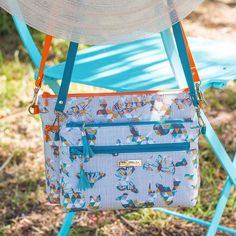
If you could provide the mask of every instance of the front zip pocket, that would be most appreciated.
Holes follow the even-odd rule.
[[[168,120],[164,121],[135,122],[109,123],[92,123],[84,124],[80,122],[71,122],[61,129],[61,133],[62,143],[63,146],[84,146],[84,144],[91,146],[91,147],[96,146],[128,146],[147,145],[147,144],[151,147],[150,145],[165,144],[176,144],[180,143],[193,142],[190,140],[195,140],[198,135],[197,129],[198,125],[195,121],[189,120]]]
[[[108,209],[110,205],[115,210],[126,206],[126,202],[122,199],[128,196],[133,199],[134,206],[137,207],[180,205],[194,205],[196,192],[198,187],[198,180],[197,169],[198,165],[197,152],[197,142],[191,138],[197,133],[197,124],[191,120],[170,120],[163,121],[108,123],[96,123],[84,124],[80,122],[71,122],[61,129],[61,138],[62,144],[60,156],[61,170],[61,174],[63,178],[63,192],[67,193],[61,196],[62,202],[64,207],[67,211],[81,209],[81,198],[75,203],[68,205],[68,199],[74,200],[74,193],[82,193],[86,201],[89,202],[92,196],[98,198],[100,202],[100,209]],[[150,203],[150,198],[154,193],[155,199]],[[92,204],[88,204],[89,209]],[[70,210],[70,206],[75,207]]]
[[[66,127],[70,128],[81,127],[108,127],[125,126],[129,126],[136,125],[134,126],[145,125],[157,125],[174,124],[192,123],[193,123],[193,120],[188,119],[184,120],[177,120],[178,119],[174,120],[156,121],[150,121],[130,122],[126,122],[108,123],[87,123],[87,124],[80,122],[71,122],[66,124]]]
[[[84,201],[88,203],[87,208],[91,207],[90,201],[91,197],[98,198],[100,203],[99,209],[120,209],[126,206],[126,202],[122,200],[122,196],[127,196],[135,202],[135,207],[174,206],[182,205],[186,206],[190,205],[194,205],[196,201],[195,197],[198,189],[198,174],[197,169],[198,165],[197,150],[192,150],[188,142],[171,144],[169,143],[162,144],[140,145],[108,146],[93,146],[91,148],[95,155],[91,158],[84,158],[83,154],[83,147],[79,146],[62,147],[60,159],[61,167],[61,175],[63,179],[61,201],[66,211],[81,210],[81,206],[86,206],[81,204],[81,196],[84,195]],[[149,204],[151,195],[155,193],[155,198],[151,198],[153,203]],[[74,198],[74,194],[80,194],[78,198]]]
[[[132,145],[112,146],[95,146],[91,147],[92,150],[95,155],[98,154],[109,154],[116,155],[122,153],[137,153],[156,152],[167,152],[184,151],[188,151],[190,148],[190,143],[188,142],[184,142],[180,143],[169,143],[157,144],[137,145]],[[81,146],[71,146],[70,149],[70,154],[73,155],[79,155],[77,156],[83,155],[83,147]]]

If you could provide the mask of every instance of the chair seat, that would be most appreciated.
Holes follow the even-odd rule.
[[[72,78],[73,83],[74,82],[120,91],[130,91],[160,89],[170,89],[178,87],[177,83],[167,59],[160,35],[158,35],[126,44],[102,46],[96,46],[85,49],[78,52]],[[194,38],[189,38],[189,42],[199,73],[204,89],[211,87],[221,88],[230,80],[236,79],[236,43],[209,40]],[[45,68],[45,74],[46,80],[59,80],[62,78],[65,62],[53,66]]]

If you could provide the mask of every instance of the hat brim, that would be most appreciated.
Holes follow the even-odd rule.
[[[164,30],[176,23],[185,17],[200,4],[202,0],[129,0],[79,0],[75,1],[61,0],[54,1],[48,0],[41,1],[35,0],[18,0],[14,1],[8,0],[0,0],[0,6],[11,14],[24,21],[30,26],[40,31],[58,38],[66,39],[71,41],[95,45],[121,43],[137,39],[146,37]]]

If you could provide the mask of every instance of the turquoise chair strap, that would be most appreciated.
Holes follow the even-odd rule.
[[[71,42],[69,46],[68,55],[67,53],[67,58],[64,70],[61,86],[59,91],[57,100],[55,108],[56,113],[57,112],[62,113],[65,107],[66,101],[68,94],[70,84],[73,70],[76,56],[78,48],[78,43],[72,42]]]

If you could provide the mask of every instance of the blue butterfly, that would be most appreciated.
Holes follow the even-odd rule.
[[[130,178],[130,177],[133,173],[135,170],[135,168],[133,167],[120,167],[122,168],[118,168],[117,171],[116,177],[118,178],[118,182],[116,186],[118,190],[122,191],[129,190],[135,193],[138,193],[138,190],[135,185]]]

